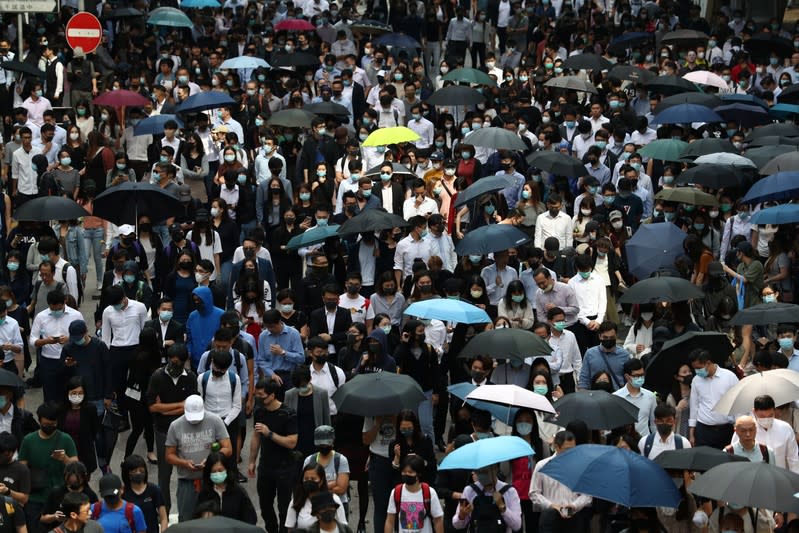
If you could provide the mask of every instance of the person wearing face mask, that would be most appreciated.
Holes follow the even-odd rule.
[[[427,533],[443,533],[444,529],[443,517],[444,512],[435,489],[423,481],[425,466],[425,459],[417,455],[413,455],[406,458],[402,464],[401,474],[402,483],[396,486],[390,494],[384,531],[395,531],[395,524],[400,533],[420,532]],[[424,507],[421,511],[419,503]]]
[[[686,449],[692,447],[687,438],[675,433],[676,410],[673,406],[662,403],[655,407],[654,412],[654,425],[656,430],[641,438],[638,445],[640,451],[643,456],[653,460],[664,451]]]
[[[734,373],[715,363],[707,350],[695,349],[689,353],[689,361],[696,376],[691,382],[689,432],[689,439],[693,447],[705,445],[719,449],[729,444],[733,431],[732,418],[717,412],[712,409],[727,390],[738,384],[738,379]],[[754,441],[754,430],[751,435]]]
[[[414,379],[420,386],[426,398],[419,404],[419,421],[424,434],[431,437],[434,435],[433,422],[433,410],[438,403],[439,395],[446,392],[439,366],[438,356],[431,346],[425,339],[425,324],[418,320],[410,320],[403,326],[399,344],[394,354],[398,369],[398,373],[407,375]]]
[[[331,421],[327,389],[314,387],[311,381],[311,372],[309,367],[304,365],[298,365],[291,372],[292,388],[286,391],[284,404],[297,413],[298,429],[298,440],[296,449],[306,456],[317,450],[314,441],[314,428],[323,425],[330,425]]]
[[[624,377],[626,384],[621,388],[613,393],[638,407],[638,419],[635,425],[636,432],[640,435],[644,437],[655,431],[655,410],[657,403],[655,395],[650,391],[644,388],[645,377],[644,366],[640,359],[633,358],[626,361],[623,366]]]
[[[65,386],[63,404],[65,408],[59,413],[58,426],[73,439],[78,450],[78,458],[88,472],[94,472],[98,465],[98,456],[104,469],[107,463],[105,450],[95,446],[105,444],[105,439],[98,438],[98,434],[105,432],[100,423],[100,417],[93,402],[86,400],[86,389],[83,379],[79,376],[74,376],[67,381]],[[49,522],[44,516],[42,522]],[[45,508],[43,515],[49,514]]]
[[[513,486],[498,479],[497,474],[497,465],[491,465],[475,471],[475,482],[468,485],[462,490],[462,498],[457,513],[453,517],[452,524],[455,529],[462,530],[472,526],[478,531],[490,524],[494,531],[503,531],[509,532],[520,530],[522,526],[522,511],[519,494]]]
[[[238,419],[242,409],[242,390],[246,391],[246,384],[243,385],[239,375],[233,366],[233,355],[230,350],[223,350],[213,349],[209,353],[210,368],[197,376],[197,392],[202,396],[206,412],[219,416],[225,424],[231,443],[232,449],[236,450],[236,440],[240,433]]]
[[[760,303],[760,295],[764,286],[764,269],[762,263],[757,259],[755,259],[755,253],[751,244],[747,241],[741,241],[736,247],[736,257],[739,262],[736,270],[733,270],[722,261],[722,265],[725,273],[744,284],[745,292],[744,296],[745,306],[748,307]]]
[[[756,442],[767,447],[774,456],[774,460],[770,463],[781,468],[785,468],[795,473],[799,472],[799,452],[794,432],[790,424],[774,417],[776,408],[773,398],[768,395],[761,395],[754,398],[752,415],[756,424],[756,431],[755,438]],[[732,438],[731,445],[735,446],[741,442],[741,437],[736,428],[736,433]]]
[[[124,486],[125,501],[137,506],[142,510],[147,528],[147,533],[155,533],[166,528],[168,523],[168,516],[162,493],[158,485],[148,482],[147,464],[140,455],[130,455],[121,464],[121,476]]]
[[[530,531],[534,531],[538,523],[540,513],[534,512],[534,508],[529,496],[532,473],[536,458],[541,458],[545,457],[544,445],[539,434],[538,420],[534,411],[527,409],[519,409],[513,421],[512,435],[520,438],[527,442],[535,452],[533,456],[516,458],[510,462],[511,474],[511,483],[519,496],[522,513],[525,521]]]
[[[654,313],[655,307],[651,304],[642,304],[639,309],[638,317],[633,326],[628,332],[627,336],[624,343],[624,348],[629,352],[632,357],[639,359],[652,352],[652,336],[654,324]]]
[[[430,483],[436,479],[437,465],[431,437],[422,433],[419,421],[414,411],[403,408],[396,417],[395,439],[388,444],[392,461],[392,469],[399,471],[409,456],[416,456],[422,459],[424,467],[417,472],[420,481]]]
[[[583,360],[578,382],[578,389],[589,389],[592,376],[601,371],[609,373],[612,391],[620,389],[627,381],[624,377],[624,363],[630,359],[629,353],[617,344],[617,327],[615,323],[608,321],[604,321],[597,328],[600,345],[589,348],[585,353]]]
[[[143,512],[138,506],[123,499],[124,487],[121,479],[114,474],[107,474],[100,479],[99,486],[99,493],[102,500],[92,505],[91,510],[91,517],[101,525],[105,531],[123,531],[127,530],[131,533],[147,533],[147,524]]]
[[[35,316],[32,327],[36,328],[34,333],[30,336],[29,343],[31,350],[35,351],[40,348],[38,363],[45,401],[57,401],[61,396],[61,392],[63,388],[61,363],[60,359],[63,346],[69,341],[68,330],[72,321],[84,319],[79,312],[65,304],[66,296],[61,290],[57,289],[47,293],[46,300],[47,306]]]

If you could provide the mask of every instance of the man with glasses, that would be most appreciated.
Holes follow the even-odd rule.
[[[624,377],[626,381],[625,386],[616,391],[614,395],[621,397],[638,408],[638,419],[635,425],[636,432],[643,437],[647,436],[655,430],[655,409],[657,401],[653,393],[643,387],[645,380],[645,373],[643,363],[638,359],[630,359],[623,364]]]

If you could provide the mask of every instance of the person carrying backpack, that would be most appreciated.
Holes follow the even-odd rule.
[[[497,479],[497,465],[490,465],[476,471],[477,482],[467,485],[462,492],[462,498],[456,514],[453,518],[453,526],[457,529],[463,530],[468,528],[471,533],[511,533],[522,528],[522,514],[520,500],[514,487]]]
[[[123,489],[122,479],[113,474],[107,474],[100,479],[99,486],[99,492],[102,500],[91,506],[91,519],[96,521],[102,526],[105,533],[146,533],[147,527],[143,512],[139,507],[122,499]]]
[[[205,409],[221,418],[225,424],[231,440],[232,449],[236,450],[236,440],[239,434],[238,418],[242,408],[242,389],[241,380],[233,364],[233,356],[229,350],[214,350],[210,351],[208,358],[210,362],[209,369],[198,375],[198,392],[202,396]],[[235,455],[231,466],[235,466]]]
[[[315,428],[314,433],[314,444],[319,451],[306,457],[302,467],[319,464],[325,469],[326,478],[328,490],[339,496],[344,508],[345,515],[349,516],[349,497],[348,493],[350,474],[350,469],[347,457],[334,450],[335,429],[327,425],[322,425]]]
[[[397,485],[392,491],[388,502],[387,515],[384,528],[384,533],[391,533],[396,530],[400,533],[412,532],[429,533],[443,533],[444,529],[443,519],[444,513],[435,490],[426,483],[420,482],[420,477],[425,471],[425,461],[420,456],[412,455],[405,458],[401,472],[403,483]],[[517,510],[521,513],[517,498]]]

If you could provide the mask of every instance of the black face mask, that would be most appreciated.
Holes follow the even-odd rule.
[[[319,483],[315,481],[311,480],[307,480],[302,483],[303,488],[306,493],[317,492],[320,488]]]
[[[151,232],[152,228],[152,225],[148,223],[143,223],[139,225],[139,229],[141,232],[145,232],[147,233]]]
[[[319,512],[319,519],[321,522],[330,523],[335,521],[336,511],[335,509],[330,509]]]
[[[114,507],[119,504],[121,497],[117,495],[113,495],[111,496],[107,496],[103,498],[106,504],[110,507]]]
[[[329,311],[331,311],[335,310],[338,306],[338,302],[329,302],[325,301],[324,304],[325,308]]]
[[[83,485],[75,483],[70,483],[72,484],[67,485],[68,490],[72,491],[73,492],[78,492],[82,490]]]
[[[213,369],[212,372],[213,376],[216,377],[220,377],[224,375],[226,371],[224,371]]]
[[[429,294],[433,292],[433,288],[432,285],[419,285],[419,289],[422,294]]]
[[[616,339],[603,339],[602,341],[601,339],[601,344],[606,350],[610,350],[615,348],[616,346]]]
[[[656,424],[656,428],[658,433],[661,437],[666,437],[671,433],[673,428],[671,424]]]
[[[173,378],[177,378],[182,374],[184,367],[183,363],[175,364],[170,363],[166,367],[166,371],[169,376]]]
[[[328,455],[333,449],[333,447],[329,445],[322,445],[318,446],[319,453],[323,455]]]
[[[400,477],[402,477],[402,482],[407,485],[412,485],[416,483],[418,478],[416,475],[410,475],[404,474]]]
[[[191,270],[193,266],[193,263],[191,262],[180,262],[179,264],[179,268],[183,270]]]
[[[57,425],[41,425],[41,431],[46,435],[52,435],[57,429]]]
[[[250,249],[246,249],[245,251],[244,249],[244,254],[245,258],[250,259],[254,258],[256,254],[255,250]]]
[[[328,355],[319,355],[321,356],[316,356],[315,361],[317,364],[324,365],[328,362]]]
[[[485,373],[481,371],[472,371],[471,370],[470,375],[474,382],[478,383],[482,382],[485,378]]]
[[[141,483],[145,482],[146,477],[145,473],[133,473],[135,474],[130,474],[129,478],[132,483]]]
[[[176,232],[172,234],[172,240],[175,242],[181,242],[185,239],[185,235],[181,230],[180,232]]]

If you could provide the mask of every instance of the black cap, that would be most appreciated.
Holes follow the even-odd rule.
[[[99,480],[99,490],[100,496],[104,498],[110,496],[117,496],[121,495],[121,490],[123,486],[121,479],[116,474],[106,474]]]
[[[317,494],[311,497],[311,513],[315,514],[323,510],[332,508],[337,509],[340,505],[333,499],[333,492],[325,491]]]

